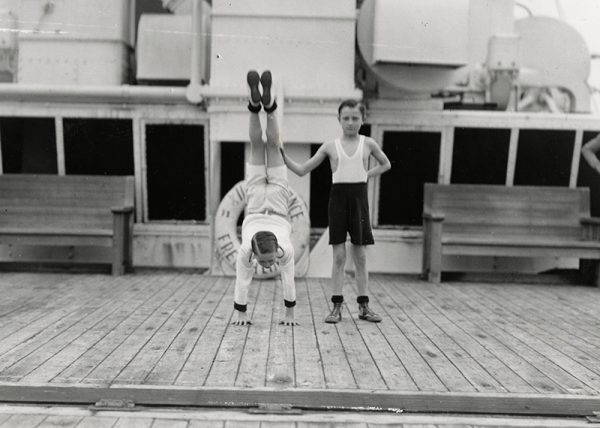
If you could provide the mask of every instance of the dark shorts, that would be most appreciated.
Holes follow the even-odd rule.
[[[344,243],[348,232],[350,235],[352,244],[359,245],[372,245],[374,242],[369,215],[367,191],[367,183],[334,183],[331,187],[328,209],[329,231],[330,235],[328,243],[332,245]]]

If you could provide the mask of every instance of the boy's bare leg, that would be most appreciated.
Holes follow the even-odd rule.
[[[282,145],[280,138],[278,123],[276,116],[276,112],[275,111],[271,113],[267,113],[266,134],[267,139],[266,148],[266,160],[268,167],[276,167],[284,165],[284,161],[280,149]]]
[[[269,167],[276,167],[284,165],[283,157],[280,151],[282,145],[276,113],[277,105],[276,101],[272,92],[272,77],[270,71],[267,70],[261,75],[260,80],[262,87],[262,97],[261,101],[267,114],[266,129],[266,138],[267,142],[266,147],[266,162]]]
[[[249,137],[251,144],[251,150],[249,164],[254,165],[265,165],[265,154],[263,136],[262,137],[263,132],[258,113],[260,111],[261,107],[260,101],[261,97],[258,86],[260,81],[258,73],[254,70],[250,70],[247,75],[247,81],[249,88],[249,104],[248,106],[250,111],[249,118]]]
[[[344,273],[346,258],[346,250],[345,243],[332,245],[333,258],[332,273],[332,295],[343,295],[343,289]]]
[[[251,148],[249,162],[247,162],[251,165],[265,165],[265,147],[262,137],[262,129],[258,113],[250,113],[249,124],[249,135],[251,144]]]
[[[352,250],[352,254],[355,267],[355,277],[356,283],[358,290],[358,295],[368,295],[368,276],[366,254],[366,246],[362,245],[353,245]]]
[[[355,266],[355,277],[358,290],[359,319],[366,320],[372,322],[381,322],[382,317],[371,310],[368,304],[369,301],[368,296],[368,274],[366,256],[366,245],[353,245],[353,259]]]

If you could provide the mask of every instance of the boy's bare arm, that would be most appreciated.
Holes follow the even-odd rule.
[[[328,156],[328,153],[326,149],[327,143],[321,146],[316,153],[312,157],[302,164],[295,161],[288,156],[282,148],[281,151],[284,161],[286,165],[291,171],[300,176],[303,176],[310,172],[320,165]]]
[[[379,164],[372,168],[368,170],[368,177],[373,177],[381,174],[391,169],[391,164],[387,156],[383,151],[379,145],[371,138],[367,138],[366,141],[368,146],[370,150],[370,154],[376,159]]]
[[[598,135],[589,141],[582,147],[581,152],[582,155],[591,168],[595,170],[600,173],[600,161],[596,154],[600,149],[600,132]]]

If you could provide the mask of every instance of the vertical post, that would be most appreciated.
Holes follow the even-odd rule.
[[[119,211],[113,210],[113,246],[112,275],[116,276],[124,274],[124,262],[126,251],[128,251],[125,247],[126,243],[125,242],[126,237],[125,234],[125,223],[128,219],[126,214],[121,210]]]
[[[513,186],[514,182],[514,178],[516,162],[518,144],[519,134],[519,128],[512,128],[510,136],[509,149],[507,164],[506,179],[506,186]]]
[[[438,183],[443,184],[449,184],[451,180],[452,162],[454,139],[454,127],[449,125],[443,127],[441,139],[440,156],[440,161],[438,173]]]
[[[59,176],[64,176],[66,173],[65,159],[64,142],[64,137],[63,118],[59,116],[55,118],[55,137],[56,141],[57,161],[57,170]]]
[[[205,53],[204,48],[203,38],[201,33],[202,29],[202,15],[203,13],[202,0],[192,0],[192,12],[191,17],[192,21],[191,32],[191,48],[190,71],[190,82],[187,88],[186,97],[190,103],[199,104],[202,100],[202,96],[200,88],[202,83],[202,66]]]
[[[577,129],[576,131],[573,152],[569,185],[570,188],[577,188],[577,182],[581,152],[583,137],[583,129]]]
[[[133,140],[134,170],[134,176],[135,200],[138,201],[135,205],[136,213],[135,211],[136,218],[140,221],[148,220],[143,218],[143,213],[148,211],[144,209],[145,205],[139,202],[146,200],[143,190],[146,176],[143,168],[145,156],[145,149],[144,151],[145,146],[142,142],[145,137],[145,124],[137,114],[132,120]]]
[[[207,199],[209,202],[209,210],[210,228],[209,232],[210,264],[210,272],[214,274],[216,273],[215,246],[215,225],[216,215],[220,200],[221,188],[220,175],[221,177],[222,153],[221,146],[223,142],[213,140],[209,131],[208,135],[210,151],[209,152],[209,164],[210,166],[208,175],[209,179],[208,195]]]
[[[2,141],[1,130],[0,133],[0,174],[3,174],[3,167],[2,150]]]

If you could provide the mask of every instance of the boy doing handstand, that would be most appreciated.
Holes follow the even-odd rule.
[[[251,324],[247,311],[248,287],[252,281],[254,273],[253,259],[261,266],[268,269],[277,263],[280,271],[285,309],[285,317],[279,324],[298,325],[294,320],[294,307],[296,303],[296,296],[294,276],[294,250],[291,241],[291,226],[288,220],[288,201],[291,195],[288,187],[287,170],[280,152],[282,146],[275,111],[277,107],[276,101],[272,93],[272,76],[270,71],[264,71],[261,76],[252,69],[246,76],[250,92],[248,108],[250,112],[249,125],[249,134],[251,145],[250,157],[246,169],[246,190],[247,213],[242,225],[242,242],[237,256],[234,307],[236,316],[232,324],[241,325]],[[266,141],[263,140],[263,133],[258,114],[262,107],[266,113]],[[262,95],[259,89],[259,82],[262,87]]]

